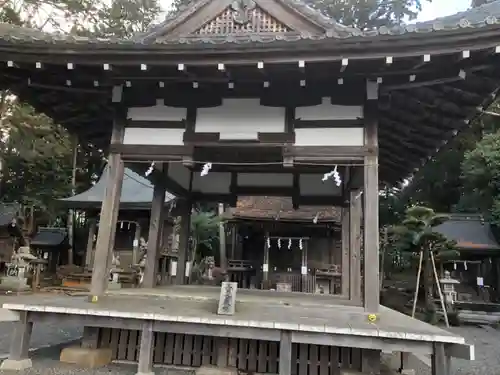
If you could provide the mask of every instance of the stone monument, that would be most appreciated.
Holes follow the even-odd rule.
[[[235,311],[236,298],[236,294],[238,285],[236,282],[222,282],[219,301],[217,314],[222,315],[234,315]]]

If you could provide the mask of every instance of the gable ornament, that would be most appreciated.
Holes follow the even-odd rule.
[[[243,25],[251,21],[250,15],[251,11],[257,6],[253,0],[236,0],[231,3],[231,8],[233,11],[233,21],[238,24]]]

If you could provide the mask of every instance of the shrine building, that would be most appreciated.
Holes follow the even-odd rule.
[[[91,358],[94,365],[120,359],[138,363],[138,374],[153,374],[155,365],[188,366],[202,371],[208,366],[236,372],[288,375],[316,375],[344,373],[379,374],[382,351],[432,355],[432,374],[446,375],[451,357],[474,359],[474,348],[464,338],[382,306],[379,301],[379,188],[404,183],[495,100],[500,84],[500,1],[432,21],[364,31],[338,23],[297,0],[196,0],[145,33],[123,40],[52,34],[0,23],[0,88],[8,90],[76,135],[81,142],[106,151],[108,158],[108,181],[101,209],[89,299],[36,295],[25,297],[3,307],[20,313],[9,356],[2,364],[2,369],[24,369],[31,366],[28,350],[32,324],[67,321],[86,326],[81,347],[63,349],[61,360],[91,366],[74,358]],[[201,201],[225,203],[233,207],[242,196],[289,197],[294,208],[335,206],[340,213],[338,267],[334,267],[335,285],[328,294],[318,294],[316,286],[298,291],[273,290],[256,281],[254,289],[238,288],[228,316],[217,314],[220,287],[187,285],[193,260],[189,247],[190,219],[193,204]],[[107,290],[125,165],[154,184],[144,279],[140,288]],[[176,196],[181,219],[174,285],[156,287],[157,260],[167,192]],[[271,235],[261,244],[275,251],[286,251]],[[289,240],[302,251],[303,237],[299,227]],[[270,279],[269,260],[262,257],[262,280]],[[307,259],[302,259],[300,274],[308,281]]]

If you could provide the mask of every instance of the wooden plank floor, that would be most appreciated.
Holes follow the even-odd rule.
[[[216,314],[217,308],[218,288],[185,286],[162,290],[155,292],[142,289],[123,290],[119,292],[114,292],[97,303],[89,303],[86,298],[63,296],[31,295],[17,297],[15,303],[4,304],[5,309],[85,315],[95,315],[126,318],[147,319],[221,325],[256,327],[307,332],[320,332],[351,335],[381,337],[406,340],[463,344],[466,340],[447,331],[412,318],[388,308],[381,306],[378,321],[370,324],[362,307],[336,305],[325,301],[326,296],[322,296],[281,293],[277,295],[270,292],[238,290],[235,316],[221,316]]]

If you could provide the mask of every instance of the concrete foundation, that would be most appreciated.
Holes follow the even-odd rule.
[[[28,358],[27,359],[15,360],[10,359],[6,359],[2,362],[0,366],[0,370],[15,371],[22,371],[28,369],[32,367],[32,360]]]
[[[235,368],[221,368],[214,366],[205,366],[198,368],[195,373],[197,375],[238,375],[239,373],[237,369]]]
[[[107,348],[102,348],[96,349],[77,347],[71,347],[61,350],[60,361],[64,363],[74,364],[86,368],[94,368],[98,367],[105,366],[111,363],[112,359],[112,350]]]

